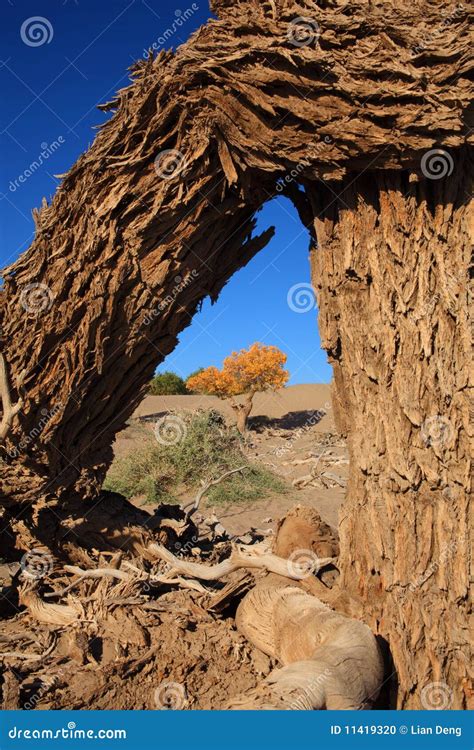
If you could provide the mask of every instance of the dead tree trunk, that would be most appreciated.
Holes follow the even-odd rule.
[[[468,671],[472,658],[468,645],[470,449],[469,386],[471,359],[469,312],[469,276],[472,242],[472,162],[466,152],[460,154],[449,181],[432,183],[404,173],[369,174],[347,181],[337,201],[329,190],[310,189],[319,247],[313,254],[313,280],[318,292],[322,341],[334,367],[338,398],[350,429],[351,478],[340,519],[342,587],[362,600],[365,621],[388,641],[399,682],[398,707],[411,709],[434,708],[437,699],[447,708],[465,706],[469,697]],[[438,689],[428,687],[433,683],[441,683]]]
[[[283,180],[319,248],[313,250],[313,280],[318,289],[324,345],[333,361],[339,420],[350,436],[352,463],[348,498],[341,522],[343,587],[360,600],[362,616],[389,641],[399,684],[398,706],[420,707],[420,692],[427,683],[447,681],[453,708],[466,705],[467,493],[469,489],[467,441],[468,336],[466,274],[467,264],[468,144],[472,139],[472,75],[468,11],[460,5],[447,19],[439,4],[423,0],[387,0],[383,4],[303,1],[237,2],[213,0],[219,19],[208,23],[174,54],[166,53],[135,66],[133,83],[106,106],[116,112],[64,179],[51,203],[35,213],[37,229],[33,245],[6,273],[0,301],[2,380],[0,501],[15,514],[39,498],[59,498],[63,503],[96,497],[112,457],[111,443],[139,402],[157,364],[171,351],[204,296],[216,299],[225,281],[267,243],[273,230],[253,239],[254,212],[277,192],[277,180]],[[447,171],[429,173],[429,159],[443,154]],[[296,179],[306,186],[307,195],[291,189]]]

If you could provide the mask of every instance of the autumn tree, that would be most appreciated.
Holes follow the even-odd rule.
[[[213,366],[209,367],[194,375],[189,377],[186,383],[188,389],[197,393],[215,395],[224,399],[228,399],[236,414],[238,428],[241,433],[245,432],[248,418],[252,409],[253,399],[256,393],[283,387],[288,380],[289,374],[283,367],[288,357],[275,346],[266,346],[257,342],[248,348],[234,353],[225,359],[221,370]],[[237,401],[238,396],[244,397]]]

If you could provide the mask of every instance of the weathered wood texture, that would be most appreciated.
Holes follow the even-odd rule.
[[[306,187],[306,195],[284,181],[313,237],[313,279],[318,291],[323,339],[334,366],[338,422],[350,433],[352,460],[350,489],[342,521],[341,563],[344,585],[363,598],[366,618],[389,639],[400,681],[399,705],[419,708],[419,688],[429,681],[446,679],[454,692],[453,707],[465,704],[466,605],[467,443],[468,328],[466,283],[468,242],[468,144],[472,139],[472,66],[467,8],[423,0],[247,2],[212,2],[219,18],[208,23],[174,54],[163,53],[134,67],[134,82],[108,106],[115,113],[61,183],[52,202],[36,213],[37,233],[31,248],[7,271],[0,296],[1,350],[5,358],[11,404],[23,402],[2,444],[1,502],[12,507],[51,493],[66,498],[96,496],[112,456],[110,444],[140,400],[157,363],[173,349],[179,333],[207,294],[214,300],[229,277],[266,244],[273,230],[252,239],[255,211],[276,192],[276,180],[293,175]],[[442,148],[449,158],[444,179],[427,178],[426,152]],[[301,45],[301,17],[311,33]]]
[[[327,350],[335,370],[338,398],[349,433],[351,468],[347,497],[340,518],[342,588],[361,595],[368,623],[388,640],[400,683],[399,706],[420,709],[420,692],[429,682],[445,682],[447,706],[465,706],[470,695],[469,664],[473,662],[468,629],[470,606],[470,519],[472,422],[469,408],[472,403],[472,364],[469,275],[472,243],[472,213],[467,206],[472,188],[473,163],[464,152],[456,163],[449,184],[426,185],[424,181],[410,182],[407,173],[381,173],[356,178],[329,208],[320,208],[329,198],[320,189],[312,192],[316,231],[321,246],[314,255],[313,281],[318,293],[322,346]]]

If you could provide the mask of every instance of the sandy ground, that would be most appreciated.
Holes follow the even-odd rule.
[[[251,527],[260,528],[273,528],[276,520],[297,503],[309,505],[317,509],[325,521],[333,527],[337,527],[338,511],[344,497],[348,466],[348,458],[346,444],[336,433],[332,412],[329,384],[305,384],[285,388],[275,392],[256,395],[250,421],[248,454],[251,460],[262,463],[284,478],[288,485],[288,493],[241,506],[232,505],[207,508],[203,504],[203,512],[215,512],[230,533],[242,533]],[[115,456],[123,456],[153,438],[153,422],[171,411],[206,409],[214,408],[222,412],[229,421],[233,420],[233,412],[228,404],[215,397],[207,396],[147,396],[135,412],[129,426],[118,437],[114,445]],[[313,466],[331,475],[316,480],[317,485],[297,489],[292,482],[308,474]]]

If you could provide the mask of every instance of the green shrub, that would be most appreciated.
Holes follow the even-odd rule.
[[[167,444],[158,442],[145,445],[124,458],[116,459],[110,469],[104,484],[105,488],[122,494],[128,498],[143,495],[149,503],[164,502],[177,502],[177,494],[192,497],[200,486],[200,480],[207,481],[218,477],[228,470],[242,466],[249,466],[241,473],[232,475],[221,483],[210,489],[206,496],[207,502],[216,504],[254,501],[272,494],[286,492],[286,485],[281,479],[263,467],[249,463],[243,451],[243,440],[235,428],[227,426],[221,414],[212,410],[186,414],[176,414],[168,415],[174,424],[178,424],[182,439],[175,443]]]
[[[150,382],[149,393],[152,395],[186,395],[189,393],[186,387],[185,381],[175,373],[170,371],[167,371],[162,373],[158,373]]]

